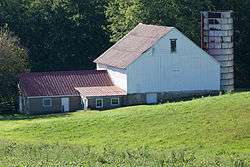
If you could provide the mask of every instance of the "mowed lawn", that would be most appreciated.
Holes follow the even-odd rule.
[[[186,150],[194,152],[202,157],[213,156],[220,154],[231,155],[243,155],[250,159],[250,92],[221,95],[216,97],[207,97],[184,102],[170,103],[158,105],[146,105],[131,107],[126,107],[102,112],[94,111],[81,111],[72,113],[41,116],[24,116],[20,115],[12,116],[0,116],[0,140],[5,141],[14,141],[18,143],[45,144],[54,144],[92,146],[96,149],[101,149],[107,146],[118,150],[135,149],[142,147],[146,147],[153,150]]]

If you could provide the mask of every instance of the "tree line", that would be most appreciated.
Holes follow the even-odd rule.
[[[66,70],[94,69],[93,60],[129,31],[140,22],[148,24],[153,24],[171,26],[176,27],[199,45],[200,37],[200,11],[207,10],[234,10],[235,42],[235,55],[236,87],[241,88],[250,87],[250,53],[248,48],[250,37],[250,7],[250,0],[155,0],[151,1],[145,0],[0,0],[0,28],[1,26],[0,40],[1,44],[0,49],[0,80],[0,111],[6,110],[7,111],[13,110],[16,103],[17,89],[15,86],[17,81],[16,77],[18,73],[27,69],[32,72],[39,71]],[[2,46],[4,42],[7,46]],[[10,66],[5,62],[9,62]],[[15,48],[13,52],[12,48]]]

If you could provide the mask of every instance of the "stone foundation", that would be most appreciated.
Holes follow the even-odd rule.
[[[220,94],[219,93],[219,91],[182,91],[176,92],[178,91],[174,92],[174,91],[172,92],[158,93],[158,102],[162,103],[170,101],[175,101],[186,100],[194,98],[202,97],[203,96],[207,96],[211,95],[211,96]]]
[[[145,104],[146,102],[146,95],[145,93],[141,93],[139,94],[129,94],[126,96],[124,98],[123,104],[126,105],[136,105]]]
[[[209,95],[213,96],[215,95],[219,95],[219,91],[217,90],[213,91],[209,90],[201,90],[197,91],[175,91],[167,92],[157,93],[157,99],[158,103],[164,103],[170,101],[175,101],[186,100],[194,98],[196,98],[204,96],[209,96]],[[123,103],[126,107],[127,104],[128,106],[131,105],[147,104],[146,97],[147,93],[141,93],[139,94],[130,94],[124,97],[124,99]]]

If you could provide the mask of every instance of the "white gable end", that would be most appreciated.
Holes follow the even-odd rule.
[[[138,59],[128,66],[127,71],[127,92],[130,93],[163,92],[172,91],[205,90],[220,90],[220,64],[212,57],[205,52],[180,32],[174,28],[167,34],[162,38],[150,49],[138,58]],[[176,53],[171,53],[170,39],[177,39]]]
[[[127,92],[127,70],[109,66],[101,64],[97,64],[97,70],[107,70],[108,73],[114,85],[118,86],[119,87],[123,90]]]

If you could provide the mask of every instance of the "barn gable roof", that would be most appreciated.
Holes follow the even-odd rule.
[[[152,25],[148,25],[140,23],[132,30],[109,49],[93,62],[103,64],[119,68],[123,68],[123,69],[127,67],[138,58],[145,52],[155,44],[158,40],[164,36],[174,28],[172,27],[160,26]]]
[[[19,75],[19,85],[21,90],[24,95],[29,97],[38,96],[64,96],[79,95],[78,91],[74,88],[79,87],[86,87],[113,86],[113,84],[107,72],[108,71],[97,70],[99,71],[93,70],[86,70],[84,71],[68,71],[46,72],[24,73]]]

